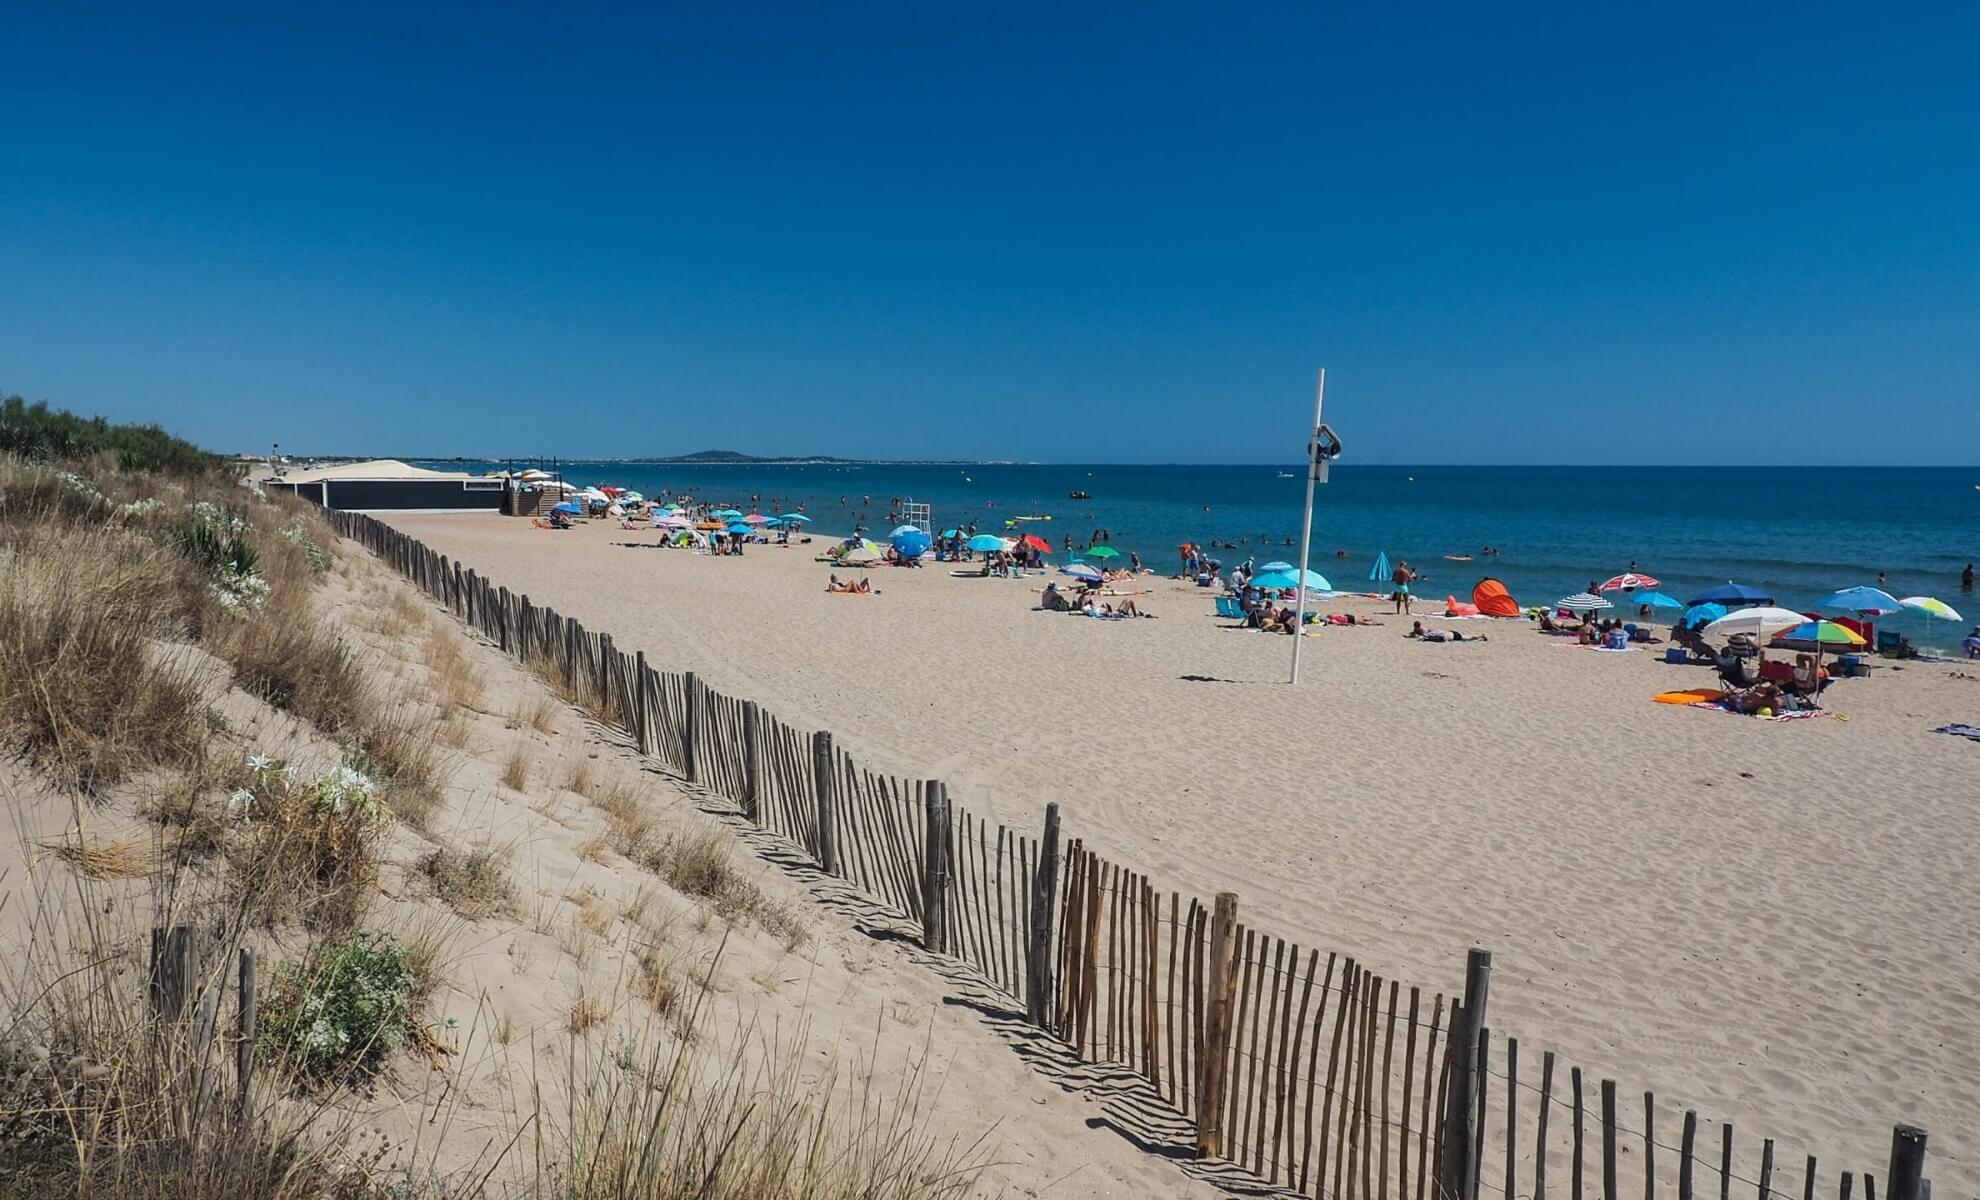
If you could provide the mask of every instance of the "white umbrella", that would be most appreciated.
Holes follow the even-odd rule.
[[[1612,608],[1611,602],[1594,594],[1586,592],[1565,597],[1558,601],[1556,607],[1576,613],[1583,613]]]
[[[1809,620],[1804,614],[1777,607],[1757,607],[1736,610],[1711,622],[1700,632],[1706,637],[1729,637],[1736,634],[1747,634],[1761,639],[1805,623]]]

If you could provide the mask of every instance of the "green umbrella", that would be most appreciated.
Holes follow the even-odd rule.
[[[1092,546],[1084,552],[1084,557],[1107,558],[1118,557],[1118,552],[1108,545]]]

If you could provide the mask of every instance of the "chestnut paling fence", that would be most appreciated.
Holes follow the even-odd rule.
[[[1186,1121],[1198,1157],[1223,1160],[1289,1193],[1346,1200],[1543,1200],[1556,1196],[1692,1200],[1829,1195],[1848,1200],[1929,1198],[1923,1129],[1897,1124],[1882,1172],[1841,1170],[1824,1179],[1816,1155],[1659,1102],[1654,1092],[1620,1094],[1615,1080],[1595,1080],[1488,1028],[1489,952],[1470,950],[1462,995],[1444,995],[1386,977],[1351,957],[1291,941],[1240,921],[1237,896],[1187,897],[1065,835],[1056,803],[1047,805],[1037,830],[1015,830],[953,805],[941,781],[903,779],[862,768],[828,731],[798,731],[753,702],[716,693],[690,673],[664,672],[572,620],[493,583],[394,528],[358,512],[328,512],[330,521],[507,652],[583,695],[660,767],[735,805],[748,820],[802,849],[823,870],[920,926],[927,950],[963,961],[1081,1060],[1140,1077],[1142,1098]]]

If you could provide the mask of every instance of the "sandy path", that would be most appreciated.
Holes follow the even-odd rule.
[[[874,768],[947,778],[960,802],[1014,824],[1035,825],[1046,799],[1063,802],[1068,830],[1185,894],[1238,890],[1249,922],[1359,957],[1387,975],[1455,991],[1468,944],[1495,951],[1491,1025],[1636,1090],[1655,1086],[1662,1100],[1882,1172],[1892,1122],[1911,1119],[1935,1130],[1930,1173],[1942,1188],[1980,1187],[1962,1141],[1980,1113],[1968,1063],[1980,1058],[1980,1033],[1967,1002],[1976,993],[1973,776],[1980,745],[1927,732],[1946,721],[1980,722],[1980,685],[1945,666],[1911,666],[1838,688],[1833,704],[1851,719],[1769,723],[1649,703],[1652,692],[1708,682],[1701,672],[1662,665],[1653,653],[1592,654],[1510,625],[1473,623],[1494,636],[1487,645],[1419,645],[1399,638],[1408,622],[1331,631],[1306,643],[1306,682],[1282,687],[1289,640],[1221,628],[1207,595],[1162,578],[1142,601],[1161,620],[1106,623],[1029,611],[1037,581],[952,578],[945,568],[874,571],[880,597],[829,597],[807,551],[763,548],[731,560],[649,548],[654,536],[595,525],[558,535],[495,517],[401,516],[394,523],[496,580],[730,694],[763,700],[797,726],[825,727]]]

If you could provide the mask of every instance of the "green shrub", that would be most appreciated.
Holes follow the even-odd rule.
[[[415,977],[405,948],[387,933],[365,930],[320,948],[303,963],[283,963],[275,971],[275,984],[261,1011],[267,1052],[287,1058],[303,1076],[320,1081],[365,1071],[404,1041],[412,1015]]]

